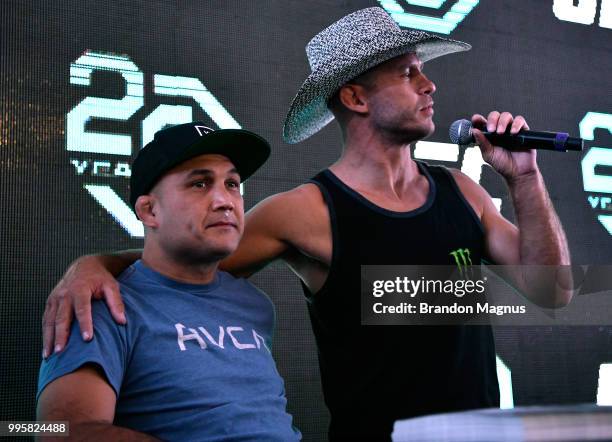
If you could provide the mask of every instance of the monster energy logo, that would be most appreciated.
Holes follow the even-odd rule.
[[[453,256],[456,264],[462,277],[465,277],[464,273],[466,270],[467,266],[472,266],[472,263],[470,254],[470,250],[467,248],[460,248],[448,254]]]

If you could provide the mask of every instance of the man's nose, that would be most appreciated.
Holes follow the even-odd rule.
[[[423,74],[422,75],[421,82],[422,80],[421,89],[422,93],[429,95],[433,94],[436,90],[436,88],[435,83]]]
[[[215,210],[227,211],[228,210],[234,210],[235,205],[232,196],[228,190],[224,186],[220,186],[214,189],[212,197],[212,209]]]

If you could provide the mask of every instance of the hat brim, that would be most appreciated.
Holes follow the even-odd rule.
[[[263,165],[269,157],[271,150],[269,143],[262,137],[249,131],[241,129],[221,129],[209,133],[204,136],[197,142],[185,149],[181,155],[177,156],[167,169],[168,170],[190,159],[200,155],[209,154],[217,154],[225,156],[233,163],[240,176],[241,181],[245,181]]]
[[[288,143],[297,143],[313,135],[335,118],[327,106],[327,102],[340,87],[368,70],[395,57],[412,52],[416,53],[421,61],[425,62],[444,55],[468,50],[472,47],[466,43],[429,34],[423,40],[415,42],[413,31],[404,30],[394,35],[392,39],[388,39],[382,34],[376,42],[371,40],[366,43],[377,48],[376,52],[358,59],[353,59],[348,63],[342,66],[324,66],[312,72],[302,85],[292,102],[283,127],[283,139]]]

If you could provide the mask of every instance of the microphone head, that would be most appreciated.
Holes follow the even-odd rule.
[[[471,132],[472,126],[471,121],[464,119],[455,121],[451,125],[449,131],[450,140],[455,144],[464,145],[468,145],[474,142],[474,139]]]

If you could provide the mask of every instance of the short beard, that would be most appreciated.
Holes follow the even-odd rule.
[[[374,122],[376,132],[383,138],[391,144],[404,145],[411,144],[428,137],[434,132],[433,128],[430,130],[423,127],[416,127],[410,128],[402,127],[401,123],[405,122],[390,122],[386,121],[380,123]]]
[[[433,133],[435,127],[431,120],[431,127],[422,125],[418,125],[413,121],[413,117],[410,112],[398,110],[394,104],[390,103],[372,103],[372,124],[375,131],[384,139],[391,143],[400,145],[411,144],[427,137]]]

